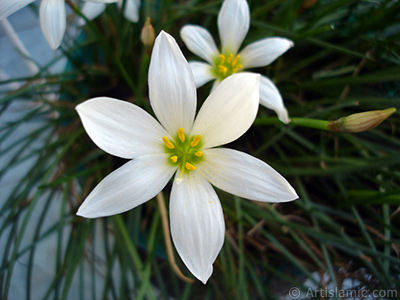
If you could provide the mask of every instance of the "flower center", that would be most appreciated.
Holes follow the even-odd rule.
[[[232,53],[226,56],[222,54],[219,55],[217,60],[216,61],[216,67],[215,72],[217,77],[222,80],[231,75],[238,72],[243,67],[240,63],[240,55],[238,55],[234,56]]]
[[[183,128],[179,128],[177,136],[171,142],[165,135],[162,139],[164,143],[165,147],[165,151],[169,154],[169,163],[173,163],[172,164],[180,167],[180,176],[176,179],[179,184],[182,181],[183,175],[185,171],[192,171],[196,170],[196,166],[203,158],[203,152],[201,151],[202,145],[201,140],[201,136],[197,135],[193,137],[188,138],[185,134]]]

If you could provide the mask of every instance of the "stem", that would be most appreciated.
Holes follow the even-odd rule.
[[[307,118],[300,118],[294,117],[296,118],[291,118],[290,126],[291,125],[299,126],[304,127],[306,127],[323,130],[329,130],[328,125],[330,121],[313,119]],[[279,124],[283,123],[277,118],[275,117],[262,117],[264,118],[259,118],[255,120],[254,125],[264,125],[275,124]]]
[[[328,125],[330,121],[313,119],[305,118],[291,118],[291,124],[304,127],[308,127],[318,129],[325,130],[329,130],[328,127]]]
[[[156,197],[160,210],[163,228],[163,230],[167,252],[168,259],[170,264],[172,268],[179,278],[180,278],[184,281],[189,283],[193,283],[194,280],[189,278],[184,275],[183,274],[177,265],[175,261],[173,252],[172,243],[170,238],[170,234],[168,222],[167,212],[162,192],[160,192]]]

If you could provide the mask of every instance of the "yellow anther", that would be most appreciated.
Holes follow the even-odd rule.
[[[233,54],[231,53],[227,59],[227,63],[231,63],[233,59]]]
[[[179,138],[181,141],[182,142],[186,141],[185,140],[184,130],[183,128],[179,128],[178,133]]]
[[[198,157],[200,157],[204,154],[203,153],[202,151],[198,151],[194,154]]]
[[[170,157],[170,158],[173,163],[176,163],[178,159],[178,157],[177,156],[174,156]]]
[[[233,61],[232,62],[232,67],[236,67],[235,66],[240,58],[240,55],[236,55]]]
[[[228,68],[222,65],[219,65],[218,67],[220,74],[221,72],[224,76],[225,75],[228,69],[226,69]]]
[[[224,64],[224,63],[226,59],[226,57],[224,55],[220,54],[219,57],[221,60],[220,64]]]
[[[165,135],[162,139],[167,148],[172,149],[176,148],[175,147],[174,144],[171,143]]]
[[[198,145],[201,138],[201,135],[196,135],[192,141],[190,145],[192,147],[196,147]]]
[[[234,67],[233,71],[234,73],[238,71],[238,70],[242,68],[242,65],[239,64],[235,67]]]
[[[196,167],[188,162],[185,163],[185,168],[189,170],[196,170]]]

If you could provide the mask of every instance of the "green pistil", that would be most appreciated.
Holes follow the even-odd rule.
[[[242,69],[240,55],[238,55],[234,56],[231,52],[231,54],[227,55],[220,54],[214,61],[214,70],[213,70],[216,77],[222,81],[222,80],[235,73],[236,73]]]
[[[173,141],[169,141],[167,137],[163,137],[164,146],[165,150],[169,155],[168,159],[169,163],[175,166],[179,166],[182,174],[186,171],[191,171],[196,170],[196,166],[203,158],[203,152],[201,151],[202,145],[201,137],[200,135],[189,137],[184,134],[184,131],[181,127],[178,132]]]

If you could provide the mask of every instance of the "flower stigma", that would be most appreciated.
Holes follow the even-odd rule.
[[[182,181],[184,172],[188,171],[192,171],[196,170],[196,166],[203,158],[203,152],[201,151],[202,145],[201,139],[201,135],[197,135],[193,137],[186,136],[183,128],[179,128],[178,132],[175,138],[171,142],[165,135],[162,139],[164,143],[165,147],[165,151],[169,156],[169,163],[179,167],[180,171],[179,176],[176,180],[178,184]]]
[[[231,75],[238,72],[243,67],[240,63],[240,55],[238,55],[234,56],[231,52],[231,54],[227,55],[220,54],[216,60],[215,66],[216,66],[215,70],[215,74],[218,78],[222,80]]]

